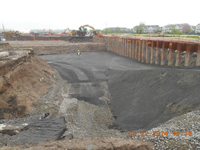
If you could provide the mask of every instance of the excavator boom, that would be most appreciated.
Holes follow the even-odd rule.
[[[18,31],[14,31],[10,32],[6,31],[4,26],[2,23],[3,29],[2,35],[3,34],[5,38],[7,37],[11,37],[15,36],[20,37],[18,36],[23,36],[23,34]]]
[[[4,25],[2,23],[3,29],[3,31],[6,32]]]
[[[88,27],[92,29],[93,29],[93,34],[96,35],[102,35],[100,31],[96,32],[96,29],[93,27],[87,24],[86,25],[80,26],[79,29],[81,32],[84,27]]]
[[[95,28],[87,24],[86,25],[80,26],[79,29],[82,30],[82,28],[87,27],[88,27],[94,30],[95,31],[96,31]]]

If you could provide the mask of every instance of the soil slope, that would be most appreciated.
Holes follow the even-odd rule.
[[[0,77],[0,119],[7,118],[23,117],[29,113],[33,108],[32,102],[36,101],[43,95],[47,92],[53,82],[52,77],[53,72],[54,74],[54,69],[51,68],[46,62],[35,55],[30,55],[23,59],[19,61],[21,62],[16,61],[16,64],[12,63],[11,62],[12,66],[5,72],[2,71]],[[0,69],[3,70],[3,68]],[[9,62],[8,65],[9,67]]]
[[[160,124],[174,117],[200,108],[199,94],[200,82],[200,75],[198,70],[169,68],[169,69],[155,66],[145,65],[131,59],[119,56],[113,53],[107,52],[83,52],[79,61],[75,53],[59,55],[54,55],[42,56],[52,67],[56,68],[63,78],[72,84],[73,89],[72,96],[90,103],[90,104],[101,105],[103,104],[100,97],[103,96],[102,92],[104,87],[99,84],[90,84],[90,82],[96,83],[100,81],[107,81],[110,94],[111,94],[112,101],[110,105],[114,114],[117,118],[116,120],[120,128],[128,130],[147,129],[158,126]]]
[[[112,95],[113,101],[111,105],[112,109],[114,113],[117,117],[117,122],[120,127],[124,129],[134,130],[141,129],[149,129],[158,125],[174,117],[188,112],[200,108],[200,102],[199,100],[200,96],[199,92],[200,86],[200,76],[199,71],[190,70],[164,69],[158,69],[154,70],[150,70],[128,71],[126,72],[110,70],[109,73],[109,89]]]

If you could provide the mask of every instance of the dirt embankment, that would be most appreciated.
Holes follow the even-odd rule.
[[[54,69],[51,68],[45,61],[41,59],[37,56],[33,54],[29,54],[21,57],[17,56],[19,55],[13,56],[4,57],[0,59],[1,66],[0,64],[0,119],[7,118],[12,118],[23,117],[27,115],[33,108],[32,102],[36,101],[43,95],[47,92],[53,82],[52,77],[53,72],[54,74]],[[13,55],[16,53],[12,52]]]
[[[48,149],[55,150],[61,149],[72,150],[150,150],[153,148],[148,142],[138,141],[140,140],[135,140],[120,138],[95,138],[93,139],[74,139],[69,141],[68,139],[61,141],[48,142],[39,144],[34,146],[27,145],[23,146],[19,146],[15,147],[15,150],[28,149],[37,149],[50,150]],[[3,147],[2,150],[9,150],[12,148],[10,147]]]
[[[126,72],[110,70],[109,73],[111,75],[109,79],[109,88],[112,95],[113,101],[111,105],[113,112],[117,117],[117,122],[120,127],[124,129],[130,130],[145,129],[150,129],[159,125],[172,118],[200,108],[199,93],[200,83],[200,76],[199,71],[193,70],[167,69],[156,69],[152,70],[126,71]]]
[[[5,49],[10,49],[12,47],[8,44],[10,43],[0,43],[0,50]]]
[[[77,52],[77,50],[84,51],[102,51],[107,50],[105,44],[101,43],[95,43],[91,42],[85,43],[70,43],[66,41],[9,41],[9,44],[14,48],[18,48],[16,49],[23,48],[33,48],[35,54],[36,53],[37,55],[48,54],[59,54],[71,52]]]

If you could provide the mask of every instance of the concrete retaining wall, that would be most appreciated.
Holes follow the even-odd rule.
[[[128,57],[131,57],[141,62],[149,64],[153,64],[160,65],[189,67],[200,66],[200,43],[198,42],[193,42],[177,40],[162,40],[146,38],[135,38],[127,37],[107,36],[95,36],[94,39],[95,42],[105,43],[107,46],[109,51]]]

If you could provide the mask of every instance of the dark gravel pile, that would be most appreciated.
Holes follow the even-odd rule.
[[[152,70],[125,71],[110,70],[108,84],[110,92],[112,96],[112,100],[111,107],[113,112],[117,117],[117,122],[120,128],[125,129],[131,130],[144,129],[149,129],[155,127],[176,116],[181,115],[196,109],[200,108],[200,100],[199,102],[200,95],[199,91],[200,87],[200,76],[199,72],[190,70],[164,69],[156,69]]]

